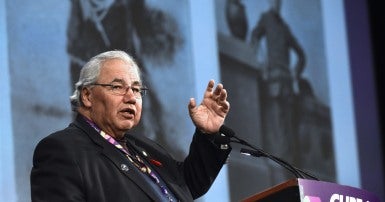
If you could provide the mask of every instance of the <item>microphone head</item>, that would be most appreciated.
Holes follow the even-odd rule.
[[[264,153],[258,150],[252,150],[244,148],[241,148],[240,151],[241,154],[249,155],[257,157],[261,157],[266,156]]]
[[[219,130],[220,133],[230,138],[235,136],[235,132],[231,129],[228,127],[224,125],[222,125]]]

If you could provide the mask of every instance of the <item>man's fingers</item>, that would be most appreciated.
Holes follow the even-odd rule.
[[[221,93],[223,89],[223,85],[222,84],[218,84],[214,92],[214,95],[218,96],[222,94]]]
[[[225,101],[227,98],[227,91],[224,89],[221,90],[220,99],[221,101]]]
[[[196,107],[196,103],[194,98],[190,98],[189,105],[188,106],[189,110],[191,110],[195,108]]]
[[[226,113],[228,111],[230,107],[230,103],[227,101],[225,101],[223,105],[222,106],[222,107]]]
[[[215,84],[214,80],[210,80],[207,86],[206,91],[211,92],[212,92],[213,88],[214,88],[214,84]]]

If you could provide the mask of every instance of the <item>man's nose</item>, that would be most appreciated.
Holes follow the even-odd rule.
[[[134,92],[131,87],[127,87],[126,92],[124,95],[124,99],[127,101],[136,101],[136,97]]]

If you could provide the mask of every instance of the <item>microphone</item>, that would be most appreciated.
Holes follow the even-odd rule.
[[[240,152],[246,155],[250,155],[256,157],[265,157],[275,162],[289,171],[293,174],[294,174],[296,178],[301,178],[305,179],[305,176],[315,180],[319,180],[318,178],[300,169],[293,166],[287,162],[279,158],[268,153],[261,149],[257,148],[246,141],[236,136],[234,131],[230,128],[224,125],[222,125],[219,130],[220,133],[229,138],[229,140],[232,138],[236,139],[236,141],[231,141],[239,144],[244,145],[252,149],[252,150],[244,148],[241,148]]]
[[[264,155],[262,152],[248,149],[244,148],[241,148],[240,151],[240,153],[245,155],[257,157],[263,157]]]
[[[306,175],[309,178],[319,181],[319,179],[315,176],[294,166],[293,166],[287,162],[262,150],[260,149],[256,150],[252,150],[244,148],[241,148],[240,152],[245,155],[247,155],[257,157],[266,157],[274,161],[280,165],[287,169],[291,172],[298,178],[305,178]]]
[[[231,138],[235,136],[235,132],[230,128],[224,125],[223,125],[219,128],[219,132],[224,135],[230,138]]]

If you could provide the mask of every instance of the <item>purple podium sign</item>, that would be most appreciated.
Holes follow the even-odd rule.
[[[303,179],[293,179],[273,187],[242,200],[244,202],[313,202],[381,202],[374,194],[362,189],[352,187],[329,182],[311,180]]]
[[[302,179],[297,179],[300,193],[301,202],[380,202],[380,200],[373,194],[365,190],[348,186],[341,185],[333,183],[327,182],[310,180]]]

